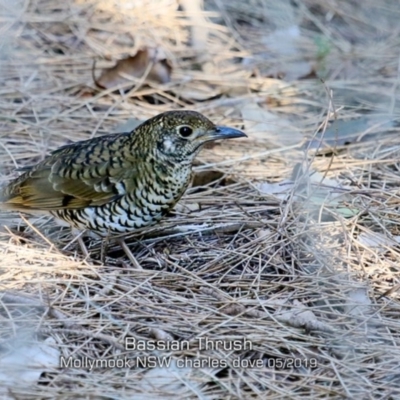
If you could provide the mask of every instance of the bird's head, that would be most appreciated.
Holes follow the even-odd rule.
[[[192,161],[204,144],[208,142],[220,139],[226,139],[244,137],[247,135],[239,130],[233,128],[222,126],[217,126],[200,113],[193,111],[170,111],[158,115],[144,123],[141,127],[147,138],[155,142],[156,151],[160,158],[166,158],[175,160],[177,162],[188,161]]]

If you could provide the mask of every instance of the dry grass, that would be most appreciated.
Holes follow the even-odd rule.
[[[24,346],[34,347],[51,336],[61,356],[92,360],[157,356],[174,361],[169,368],[52,368],[45,364],[38,383],[24,384],[18,377],[8,390],[11,399],[138,399],[199,398],[203,399],[298,398],[397,398],[400,394],[398,363],[400,358],[399,313],[400,218],[398,200],[400,144],[398,138],[399,93],[398,86],[398,7],[396,2],[350,1],[295,1],[296,7],[285,5],[270,7],[265,1],[229,2],[218,0],[206,2],[207,19],[177,11],[175,2],[125,1],[1,1],[0,126],[1,181],[5,182],[16,175],[15,168],[33,164],[60,145],[113,131],[128,118],[145,119],[162,111],[184,107],[199,110],[217,122],[249,129],[249,139],[219,144],[202,152],[196,169],[201,186],[191,188],[174,213],[158,226],[133,235],[126,240],[142,269],[133,268],[118,245],[91,240],[87,243],[94,259],[84,260],[70,233],[48,218],[21,219],[18,215],[2,213],[3,230],[0,237],[0,341],[3,351]],[[127,91],[95,90],[90,77],[94,58],[99,69],[135,52],[141,46],[161,47],[174,67],[170,84],[137,85]],[[125,350],[126,337],[167,342],[190,341],[190,350]],[[246,339],[252,344],[242,349],[199,349],[200,337],[227,342]],[[264,109],[278,118],[269,123],[242,118],[249,103],[262,119]],[[214,359],[216,364],[202,368],[180,367],[176,360]],[[281,29],[286,37],[293,26],[300,28],[294,41],[270,35]],[[237,360],[262,360],[263,368],[237,366]],[[332,145],[345,128],[356,135],[347,146],[344,139]],[[281,360],[297,360],[295,368],[278,368]],[[326,143],[317,151],[316,138],[323,136]],[[308,68],[309,80],[297,73]],[[197,20],[201,30],[190,30]],[[324,78],[324,84],[314,77],[316,73]],[[282,182],[280,189],[270,183]]]

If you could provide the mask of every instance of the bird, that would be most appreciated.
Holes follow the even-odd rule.
[[[238,138],[247,136],[243,131],[229,127],[216,125],[199,112],[188,110],[166,111],[147,120],[130,132],[109,134],[65,145],[57,149],[34,166],[25,168],[23,173],[0,189],[0,209],[30,213],[47,213],[67,223],[73,228],[94,233],[101,237],[127,234],[136,230],[156,224],[173,208],[185,192],[191,182],[193,161],[199,152],[206,143],[220,139]]]

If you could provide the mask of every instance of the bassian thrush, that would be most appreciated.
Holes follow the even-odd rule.
[[[219,139],[237,138],[246,136],[243,132],[229,127],[217,126],[201,114],[193,111],[170,111],[158,115],[146,121],[131,132],[106,135],[70,144],[57,149],[42,161],[29,169],[0,190],[0,208],[28,212],[47,212],[67,222],[73,227],[94,232],[102,236],[132,232],[136,229],[155,224],[174,206],[184,193],[190,183],[193,161],[205,143]]]

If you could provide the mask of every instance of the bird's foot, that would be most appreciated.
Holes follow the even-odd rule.
[[[64,251],[68,249],[74,242],[78,242],[79,245],[83,254],[84,254],[85,258],[90,258],[90,254],[82,238],[86,231],[84,230],[81,231],[75,228],[72,228],[71,231],[74,236],[74,237],[68,244],[64,246],[62,250]]]
[[[121,247],[122,248],[134,267],[134,268],[142,270],[143,269],[133,254],[130,250],[124,239],[120,239],[122,238],[118,239],[117,238],[117,242]]]

